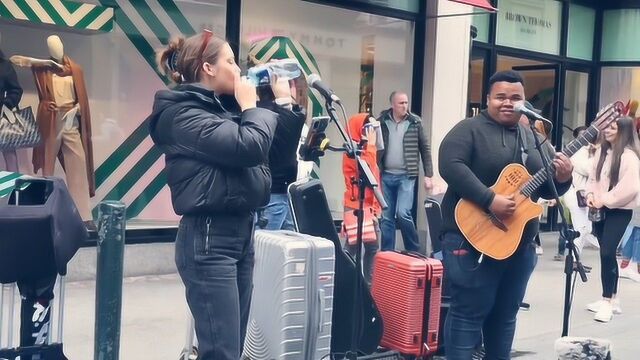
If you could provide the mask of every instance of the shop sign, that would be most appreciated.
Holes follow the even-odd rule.
[[[536,1],[524,0],[499,0],[499,6],[500,10],[498,14],[496,43],[500,45],[553,54],[559,54],[559,50],[561,31],[561,2],[554,0],[540,0]]]

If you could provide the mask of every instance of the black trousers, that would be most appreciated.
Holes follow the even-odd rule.
[[[630,223],[633,211],[626,209],[610,209],[604,208],[605,217],[603,221],[593,223],[594,232],[598,240],[600,247],[601,275],[602,289],[603,289],[602,296],[605,298],[610,298],[617,293],[618,283],[618,267],[616,257],[616,251],[628,224]]]
[[[187,302],[194,318],[196,334],[198,341],[199,360],[239,360],[242,351],[249,314],[253,283],[252,279],[254,262],[253,237],[253,213],[242,216],[184,216],[181,220],[175,245],[176,249],[175,258],[178,271],[185,286]]]

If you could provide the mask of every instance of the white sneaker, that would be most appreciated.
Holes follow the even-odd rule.
[[[612,319],[613,315],[613,306],[612,302],[607,301],[603,301],[597,313],[595,314],[594,319],[596,321],[606,323],[610,321]]]
[[[618,266],[618,270],[619,278],[629,278],[629,273],[628,275],[629,268],[631,264],[630,263],[626,266],[628,267],[622,268],[619,263]]]
[[[544,251],[543,253],[543,248],[541,246],[537,245],[535,251],[536,249],[536,254],[539,255],[543,255]]]
[[[621,304],[619,299],[618,298],[614,298],[611,302],[603,300],[599,300],[595,302],[593,302],[587,305],[587,310],[591,312],[598,313],[604,304],[611,304],[612,306],[612,313],[617,315],[622,314]]]
[[[599,311],[602,305],[605,301],[603,300],[599,300],[588,304],[586,308],[588,311],[596,313]]]
[[[612,310],[613,314],[618,315],[622,314],[621,303],[619,299],[617,297],[612,300]]]
[[[622,278],[626,278],[632,280],[636,282],[640,282],[640,273],[634,270],[638,267],[629,264],[627,267],[619,269],[619,277]]]

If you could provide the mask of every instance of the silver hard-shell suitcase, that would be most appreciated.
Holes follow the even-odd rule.
[[[255,253],[254,286],[243,357],[254,360],[271,359],[325,359],[330,352],[331,340],[331,329],[335,266],[334,242],[321,238],[289,231],[273,231],[257,230],[255,234]]]

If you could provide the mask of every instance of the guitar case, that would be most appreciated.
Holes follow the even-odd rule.
[[[351,347],[352,329],[352,316],[353,310],[356,267],[354,260],[343,251],[340,239],[334,225],[323,186],[318,179],[306,179],[290,184],[288,189],[289,199],[295,224],[299,232],[310,235],[324,238],[333,241],[335,250],[335,272],[332,323],[331,354],[343,354],[349,351]],[[360,282],[361,304],[360,308],[362,312],[360,317],[361,321],[357,348],[360,353],[367,354],[373,354],[377,349],[383,334],[383,326],[382,319],[362,274],[358,274],[362,277]]]

